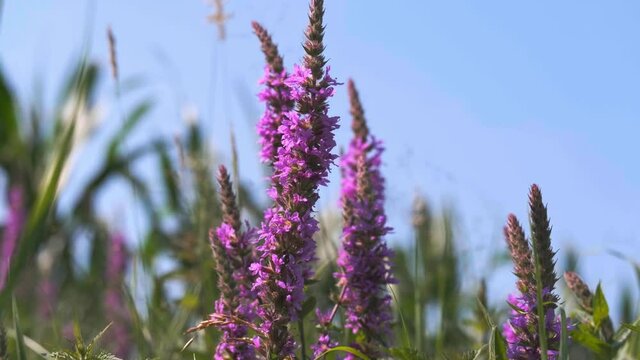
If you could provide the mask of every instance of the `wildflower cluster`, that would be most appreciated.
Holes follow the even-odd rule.
[[[338,157],[331,152],[336,145],[333,132],[338,128],[338,118],[329,115],[329,101],[338,82],[331,77],[323,54],[324,14],[323,0],[311,0],[303,63],[288,71],[270,34],[257,22],[252,24],[265,56],[266,64],[259,99],[265,103],[265,111],[257,126],[261,146],[260,157],[271,168],[269,194],[274,203],[264,213],[260,227],[243,231],[238,207],[226,169],[221,166],[218,177],[224,220],[209,236],[216,264],[220,297],[215,303],[215,312],[193,330],[215,325],[223,332],[214,359],[294,359],[299,352],[304,359],[306,350],[295,339],[291,325],[299,321],[300,340],[305,339],[302,317],[305,289],[312,279],[316,248],[314,237],[320,226],[313,214],[319,197],[319,187],[327,184],[330,167]],[[382,142],[370,134],[358,93],[352,80],[348,82],[351,109],[353,137],[339,163],[342,176],[340,201],[344,223],[334,276],[340,294],[329,311],[316,310],[318,330],[316,340],[310,347],[316,357],[340,345],[335,330],[343,330],[347,335],[345,344],[372,359],[386,357],[393,340],[392,299],[386,288],[396,282],[392,269],[393,252],[386,244],[385,237],[390,232],[385,211],[385,182],[381,172]],[[562,329],[555,311],[559,298],[554,292],[557,279],[548,218],[539,188],[534,184],[530,194],[531,243],[527,240],[517,218],[510,214],[504,234],[513,260],[519,294],[510,296],[508,301],[513,310],[502,331],[508,343],[507,355],[511,359],[557,359]],[[415,222],[427,221],[428,213],[423,213]],[[345,359],[355,359],[355,354],[347,354]]]
[[[332,153],[335,143],[333,131],[338,127],[338,118],[330,116],[328,103],[338,82],[330,76],[323,53],[324,15],[323,0],[312,0],[310,4],[309,25],[305,33],[306,40],[303,46],[306,54],[301,65],[295,65],[290,73],[286,69],[271,36],[260,24],[253,22],[253,29],[261,43],[267,64],[259,98],[267,107],[257,127],[261,146],[261,159],[272,167],[271,184],[268,193],[275,203],[264,214],[263,221],[253,240],[253,232],[240,233],[239,212],[232,204],[232,193],[226,190],[225,169],[221,168],[221,196],[223,203],[224,222],[210,235],[217,266],[221,297],[216,303],[216,312],[196,328],[216,325],[224,332],[215,357],[252,358],[259,355],[268,358],[293,358],[298,345],[288,327],[299,318],[305,296],[305,286],[311,278],[316,245],[313,236],[318,230],[318,222],[314,217],[319,187],[327,184],[330,168],[337,156]],[[390,338],[391,306],[385,287],[393,281],[389,259],[392,255],[382,238],[389,232],[384,211],[384,183],[379,170],[382,147],[380,142],[369,135],[354,85],[350,82],[355,135],[348,152],[340,163],[343,175],[341,202],[345,213],[344,243],[338,261],[341,271],[335,275],[342,290],[343,298],[340,304],[345,310],[345,326],[355,334],[363,334],[365,340],[355,345],[375,355],[380,345]],[[312,348],[317,355],[338,344],[326,331]],[[317,312],[320,324],[328,330],[336,313],[336,309],[326,313]],[[249,331],[256,333],[249,342]]]
[[[254,258],[252,244],[256,231],[250,227],[247,231],[242,231],[239,210],[236,204],[236,197],[227,171],[224,166],[220,166],[218,175],[223,213],[223,223],[216,229],[211,231],[210,238],[213,255],[216,262],[216,270],[218,274],[218,285],[221,292],[220,298],[215,302],[215,312],[211,317],[226,317],[245,322],[250,322],[254,320],[257,303],[254,292],[252,289],[253,277],[249,270],[250,265]],[[249,330],[246,324],[232,321],[222,326],[223,334],[220,342],[216,350],[215,359],[225,359],[230,357],[234,359],[255,359],[255,349],[246,339]]]
[[[288,329],[289,322],[297,320],[304,298],[304,285],[312,276],[311,264],[315,257],[315,243],[312,236],[319,230],[317,220],[313,218],[314,205],[318,199],[318,187],[326,184],[330,166],[336,157],[331,152],[335,145],[333,132],[337,127],[337,117],[328,116],[328,100],[334,93],[333,87],[338,83],[330,76],[323,57],[323,1],[312,1],[310,7],[310,23],[306,33],[307,40],[304,46],[306,53],[302,67],[297,65],[284,82],[295,108],[287,111],[287,107],[278,108],[281,112],[274,117],[270,113],[276,108],[267,103],[267,115],[280,121],[275,133],[260,131],[268,136],[262,138],[263,156],[271,154],[273,161],[272,185],[268,193],[275,203],[265,214],[259,234],[258,254],[260,259],[251,267],[257,278],[254,287],[263,301],[258,311],[261,321],[260,328],[266,340],[264,346],[267,356],[286,357],[294,355],[295,343]],[[258,129],[263,129],[274,122],[263,121]]]

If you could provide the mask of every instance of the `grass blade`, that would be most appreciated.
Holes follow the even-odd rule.
[[[16,359],[21,360],[26,360],[26,356],[24,340],[19,318],[19,316],[16,301],[14,296],[12,299],[12,307],[14,327],[15,331],[16,349]]]
[[[498,327],[494,325],[491,332],[489,346],[489,360],[508,360],[507,356],[505,339],[503,337]]]

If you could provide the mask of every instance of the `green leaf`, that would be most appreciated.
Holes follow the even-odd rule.
[[[18,128],[18,123],[15,106],[14,99],[12,95],[12,91],[2,72],[0,72],[0,146],[7,145],[11,141],[18,138],[17,134]]]
[[[508,360],[507,355],[506,341],[499,330],[497,326],[493,325],[489,345],[489,360]]]
[[[574,329],[571,333],[572,340],[582,345],[590,350],[602,358],[609,358],[611,354],[611,346],[599,338],[587,324],[581,323]]]
[[[389,355],[391,355],[393,359],[404,360],[423,360],[427,359],[426,355],[419,352],[418,350],[410,348],[390,348],[389,351]]]
[[[490,328],[494,328],[495,324],[492,319],[488,311],[481,300],[482,299],[476,298],[477,302],[477,305],[484,318],[486,322]],[[508,301],[507,303],[511,306],[513,306]]]
[[[7,333],[5,328],[1,321],[0,323],[0,359],[4,359],[8,357],[7,354]],[[0,311],[0,316],[2,315]]]
[[[21,327],[19,316],[16,301],[14,296],[12,300],[12,305],[13,319],[16,336],[16,358],[19,360],[26,360],[26,354],[25,350],[24,339]]]
[[[112,325],[111,321],[107,326],[100,331],[91,341],[87,346],[87,353],[90,354],[94,351],[93,350],[97,343],[100,339],[108,330]]]
[[[332,348],[324,352],[315,358],[314,360],[318,360],[331,353],[338,352],[344,352],[349,353],[363,360],[370,360],[370,358],[363,353],[356,349],[352,347],[346,346],[338,346],[333,348]]]
[[[600,283],[599,283],[596,290],[593,300],[592,299],[593,316],[595,327],[599,329],[601,327],[602,323],[609,315],[609,308],[603,292]]]
[[[68,127],[59,145],[55,160],[47,170],[47,176],[43,185],[37,196],[33,210],[30,212],[22,241],[12,264],[12,272],[13,276],[9,278],[8,283],[5,289],[11,289],[22,268],[37,249],[38,244],[42,239],[39,233],[55,200],[60,179],[65,164],[71,149],[73,136],[75,128],[75,119]]]
[[[633,333],[640,333],[640,318],[633,323],[634,324],[623,323],[619,329],[615,334],[613,338],[614,342],[614,348],[620,348],[625,345],[625,344],[629,339]]]
[[[159,158],[160,166],[164,187],[166,191],[167,202],[170,209],[174,211],[180,209],[180,191],[176,176],[176,172],[173,167],[171,159],[165,146],[159,145],[156,148],[156,152]]]
[[[640,333],[640,325],[630,324],[625,323],[621,325],[623,326],[622,327],[626,328],[634,332],[639,333]]]
[[[123,125],[118,132],[112,139],[108,147],[107,156],[110,161],[114,161],[116,158],[120,147],[124,141],[134,128],[140,122],[153,106],[153,102],[150,100],[146,100],[139,103],[134,109],[125,121]]]

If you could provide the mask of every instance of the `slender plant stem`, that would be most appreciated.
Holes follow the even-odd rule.
[[[301,350],[301,358],[302,360],[306,360],[307,359],[306,354],[305,333],[304,335],[304,323],[303,318],[299,318],[301,319],[298,319],[298,327],[300,336]]]
[[[542,293],[543,289],[540,260],[537,248],[534,243],[533,249],[534,251],[535,264],[536,292],[536,297],[538,321],[538,331],[540,346],[540,352],[541,360],[548,360],[547,347],[547,340],[545,316],[545,312]]]
[[[422,317],[422,307],[420,290],[421,290],[420,286],[418,269],[420,244],[420,239],[419,234],[416,230],[415,238],[414,261],[414,310],[416,319],[415,320],[415,326],[414,330],[415,334],[415,346],[417,350],[422,351],[422,334],[423,330]]]
[[[332,322],[340,306],[344,296],[346,289],[346,285],[342,287],[338,300],[334,306],[330,315],[329,322]]]

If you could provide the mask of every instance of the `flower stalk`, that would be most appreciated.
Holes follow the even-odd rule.
[[[315,258],[315,242],[312,237],[318,231],[318,222],[313,216],[319,186],[326,185],[330,166],[336,158],[331,152],[335,145],[333,132],[337,127],[337,117],[328,117],[328,99],[333,95],[336,82],[325,68],[323,37],[323,0],[313,0],[310,4],[309,25],[305,34],[307,38],[304,47],[306,53],[303,66],[295,66],[293,71],[284,81],[294,103],[294,108],[284,113],[274,136],[267,139],[275,139],[274,146],[266,152],[263,141],[263,158],[273,159],[272,185],[268,193],[275,203],[265,214],[259,234],[259,242],[257,248],[260,258],[250,267],[257,278],[254,287],[262,301],[258,311],[261,321],[261,330],[267,337],[261,345],[269,358],[293,358],[297,345],[289,329],[290,324],[298,320],[304,298],[304,287],[313,274],[311,265]],[[274,147],[276,155],[272,155]]]
[[[387,246],[383,237],[392,230],[386,224],[386,215],[384,209],[384,180],[380,171],[382,148],[382,143],[370,135],[355,85],[353,81],[349,81],[353,137],[348,150],[341,159],[342,180],[341,196],[344,224],[342,246],[338,256],[337,262],[342,271],[333,274],[342,290],[340,304],[345,310],[345,328],[349,329],[360,340],[354,345],[370,357],[380,357],[383,348],[391,342],[391,322],[393,318],[391,310],[391,296],[386,293],[387,286],[395,282],[391,270],[391,260],[393,253]]]
[[[555,253],[551,246],[551,229],[548,218],[546,206],[543,204],[540,190],[537,185],[532,185],[529,196],[529,216],[531,231],[531,242],[527,241],[521,226],[514,215],[510,215],[504,232],[514,265],[514,274],[518,277],[517,284],[520,295],[516,296],[511,295],[508,301],[512,309],[509,319],[502,329],[508,344],[508,359],[526,360],[531,359],[556,360],[559,354],[560,340],[562,326],[559,317],[555,315],[555,309],[559,300],[558,296],[553,292],[557,279],[554,268],[555,262]]]

